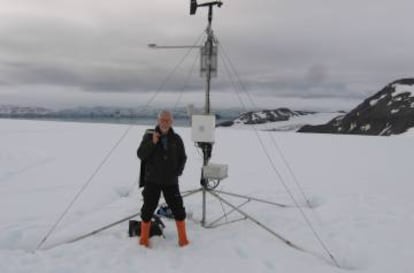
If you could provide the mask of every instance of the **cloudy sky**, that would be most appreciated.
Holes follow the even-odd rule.
[[[204,80],[198,76],[198,51],[185,49],[169,50],[156,50],[148,48],[149,42],[164,45],[191,45],[203,42],[207,19],[207,10],[200,7],[195,16],[189,16],[189,0],[4,0],[0,0],[0,104],[18,104],[61,107],[75,105],[138,105],[149,99],[155,90],[163,90],[155,101],[174,101],[179,96],[183,103],[198,103],[203,101]],[[390,82],[400,78],[414,76],[414,17],[412,13],[414,2],[407,0],[223,0],[223,7],[215,9],[213,27],[220,44],[219,77],[213,80],[213,103],[238,106],[236,94],[242,89],[233,86],[238,77],[231,73],[230,61],[245,88],[258,104],[270,107],[316,108],[321,107],[342,108],[352,107]]]

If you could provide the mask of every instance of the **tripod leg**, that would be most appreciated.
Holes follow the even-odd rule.
[[[181,193],[182,197],[184,198],[192,195],[201,191],[203,189],[199,188],[198,189],[185,191]]]
[[[206,227],[206,191],[207,191],[203,186],[202,191],[202,216],[201,225],[204,227]]]
[[[222,216],[212,221],[207,227],[209,227],[209,228],[218,226],[219,225],[214,225],[224,218],[225,218],[237,210],[233,209],[232,210],[226,213]],[[244,201],[241,205],[237,206],[237,208],[240,208],[249,202],[251,201],[249,200]],[[247,218],[245,217],[241,219],[236,220],[238,221],[240,220],[244,220]],[[232,221],[230,222],[234,222],[236,221]]]
[[[219,190],[216,190],[217,193],[219,193],[235,197],[242,198],[255,201],[258,202],[265,203],[271,205],[282,207],[288,207],[290,206],[285,204],[273,202],[262,199],[257,198],[243,195],[239,194],[231,193]]]

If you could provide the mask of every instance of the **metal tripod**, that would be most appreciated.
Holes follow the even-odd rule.
[[[261,202],[270,205],[281,207],[287,207],[287,205],[269,201],[253,197],[217,190],[215,189],[221,181],[212,181],[207,178],[205,178],[202,170],[200,182],[201,187],[197,189],[183,192],[183,197],[187,197],[196,193],[201,192],[202,194],[202,210],[201,225],[206,228],[214,227],[218,226],[220,221],[228,215],[236,211],[244,217],[234,221],[249,219],[280,239],[291,245],[289,241],[285,239],[250,215],[240,209],[242,207],[251,201]],[[212,28],[213,8],[215,6],[221,7],[222,2],[216,1],[201,4],[197,4],[196,1],[192,1],[192,8],[191,15],[195,14],[197,7],[208,7],[208,23],[206,31],[207,37],[204,47],[201,48],[202,55],[201,68],[201,74],[206,76],[205,101],[204,115],[210,115],[210,100],[211,78],[217,75],[217,40],[214,36]],[[231,208],[231,211],[212,221],[211,223],[207,223],[207,203],[206,199],[207,195],[208,194],[214,197]],[[213,143],[200,142],[196,143],[203,153],[203,166],[207,166],[211,157]],[[230,196],[246,200],[240,205],[234,205],[220,195]]]

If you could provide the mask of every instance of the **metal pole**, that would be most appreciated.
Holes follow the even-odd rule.
[[[202,227],[206,227],[206,187],[204,186],[202,186],[202,218],[201,223]]]
[[[211,28],[212,18],[212,13],[213,7],[211,4],[209,7],[208,22],[208,26],[206,31],[207,33],[207,40],[205,44],[205,47],[207,51],[208,49],[207,68],[206,92],[205,105],[205,114],[210,114],[210,99],[211,77],[212,64],[213,42],[213,33]]]
[[[206,115],[210,114],[210,99],[211,77],[212,64],[213,44],[213,33],[211,28],[213,13],[213,6],[212,3],[209,7],[207,32],[207,40],[205,43],[205,50],[207,50],[207,71],[206,84],[205,107],[205,113]],[[207,181],[204,180],[204,177],[202,177],[202,216],[201,225],[206,228],[206,212],[207,214],[206,201]],[[203,166],[207,166],[211,152],[211,148],[210,148],[208,143],[203,143],[203,153],[204,155]]]
[[[202,176],[201,181],[202,181],[201,185],[202,189],[202,216],[201,225],[204,227],[206,227],[206,210],[207,212],[206,192],[208,189],[208,181],[204,178],[203,171],[202,172]],[[209,143],[204,143],[202,144],[203,154],[203,166],[205,166],[208,164],[210,152],[211,152],[210,149]]]

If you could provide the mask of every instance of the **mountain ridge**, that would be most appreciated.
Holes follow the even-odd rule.
[[[327,123],[320,125],[306,125],[298,130],[298,132],[324,133],[341,134],[379,135],[386,136],[404,133],[409,129],[414,127],[414,78],[405,78],[391,82],[379,91],[366,99],[352,110],[346,114],[336,117]]]

